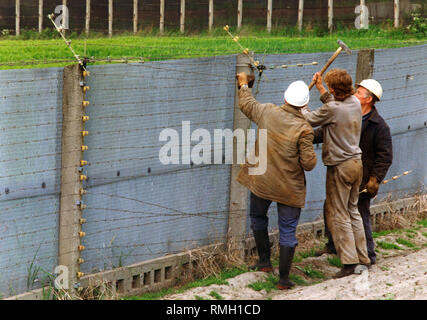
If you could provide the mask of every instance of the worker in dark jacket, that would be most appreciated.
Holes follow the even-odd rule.
[[[392,140],[389,127],[385,121],[379,114],[374,104],[381,99],[383,92],[381,85],[375,80],[371,79],[367,79],[356,85],[357,89],[355,96],[359,99],[362,109],[362,130],[360,142],[360,147],[362,151],[363,175],[360,191],[365,189],[368,191],[360,193],[358,203],[358,208],[362,217],[367,245],[368,255],[372,264],[376,264],[376,258],[374,241],[372,235],[372,230],[370,216],[370,204],[371,198],[375,197],[378,191],[379,187],[392,163],[393,155]],[[328,237],[328,242],[325,249],[318,251],[315,255],[320,255],[324,253],[336,253],[336,252],[329,230],[325,230]],[[314,143],[320,143],[323,139],[320,131],[315,131]]]

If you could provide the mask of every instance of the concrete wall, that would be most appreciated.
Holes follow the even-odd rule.
[[[11,70],[0,72],[0,125],[1,129],[0,140],[0,263],[0,294],[11,295],[29,290],[34,286],[31,282],[27,285],[28,274],[39,266],[50,273],[57,264],[58,236],[57,230],[59,205],[61,153],[62,99],[62,68]],[[40,280],[47,275],[42,271],[35,278]],[[31,268],[32,261],[35,268]],[[34,288],[40,284],[35,283]]]
[[[159,150],[166,142],[159,142],[159,133],[166,128],[176,129],[181,138],[181,122],[191,120],[191,130],[206,128],[212,134],[213,129],[233,128],[236,56],[209,58],[152,62],[143,64],[90,66],[91,76],[86,79],[91,88],[85,98],[91,102],[85,113],[91,117],[85,125],[90,134],[84,139],[89,148],[83,156],[90,163],[82,169],[88,179],[85,183],[86,193],[82,200],[87,207],[82,213],[87,222],[81,229],[87,234],[81,240],[86,248],[81,255],[85,261],[79,268],[87,274],[133,264],[213,243],[224,243],[227,231],[230,175],[230,165],[200,165],[182,164],[163,166],[158,159]],[[62,125],[62,68],[1,71],[0,106],[0,155],[0,291],[5,297],[32,289],[27,284],[28,274],[41,266],[34,288],[38,287],[43,277],[57,265]],[[427,87],[426,46],[380,50],[375,52],[374,75],[384,86],[384,99],[376,106],[391,127],[394,145],[394,162],[386,178],[413,169],[409,176],[382,186],[376,201],[384,198],[389,193],[401,198],[415,193],[426,184],[426,97]],[[261,82],[258,101],[281,104],[284,90],[290,82],[299,79],[308,82],[319,66],[266,70],[268,81]],[[313,221],[321,215],[324,196],[325,167],[321,164],[320,145],[317,149],[319,160],[317,167],[307,175],[307,204],[302,213],[300,223]],[[264,64],[291,64],[316,61],[321,65],[328,59],[331,53],[267,55]],[[354,78],[358,52],[351,56],[341,55],[333,66],[346,68]],[[321,106],[318,94],[314,88],[311,98],[311,109]],[[276,208],[271,206],[271,228],[277,227]]]

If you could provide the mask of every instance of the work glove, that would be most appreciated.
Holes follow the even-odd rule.
[[[235,76],[238,82],[238,88],[239,90],[241,86],[245,84],[247,84],[249,88],[252,88],[254,83],[255,77],[254,75],[246,75],[245,71],[240,73]]]
[[[367,191],[373,196],[375,196],[377,193],[379,188],[379,184],[377,178],[373,176],[370,176],[369,180],[365,187],[366,187]]]

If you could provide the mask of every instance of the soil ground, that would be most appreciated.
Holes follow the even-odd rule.
[[[427,299],[427,220],[423,220],[424,224],[420,223],[414,225],[410,228],[403,228],[374,233],[377,255],[377,263],[360,275],[353,275],[339,279],[332,279],[333,275],[340,270],[339,261],[335,255],[325,254],[319,257],[314,257],[312,253],[314,248],[322,247],[324,240],[312,239],[308,241],[300,241],[302,245],[297,252],[291,271],[294,282],[299,282],[292,290],[281,291],[275,288],[278,279],[277,260],[272,259],[275,267],[275,275],[268,274],[263,272],[248,272],[227,280],[229,285],[215,285],[195,288],[182,293],[165,296],[164,299],[193,300],[191,299],[261,300],[265,299],[274,300],[303,299],[308,300],[377,299],[389,300],[398,299]]]

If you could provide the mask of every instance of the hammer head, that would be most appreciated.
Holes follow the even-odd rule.
[[[342,49],[348,54],[351,55],[352,53],[352,52],[346,44],[341,40],[337,40],[337,42]]]

